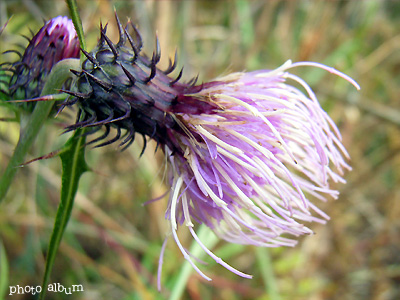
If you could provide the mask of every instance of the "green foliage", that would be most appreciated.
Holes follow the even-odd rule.
[[[46,266],[42,286],[43,291],[40,295],[40,299],[44,299],[46,288],[49,282],[51,271],[53,267],[58,249],[73,209],[75,196],[78,188],[79,179],[83,173],[89,170],[84,157],[85,147],[85,136],[81,134],[83,133],[82,130],[77,130],[71,138],[67,142],[59,154],[62,164],[62,173],[61,196],[53,229],[48,248],[46,260]]]
[[[0,203],[4,198],[19,168],[25,161],[26,154],[30,149],[40,130],[42,128],[50,113],[54,104],[54,101],[43,101],[38,103],[32,113],[29,115],[23,114],[21,121],[19,139],[12,156],[8,163],[7,167],[0,180]],[[41,95],[42,96],[50,95],[58,91],[67,79],[71,78],[70,68],[79,68],[79,61],[75,59],[65,59],[53,67],[52,71],[49,75]]]
[[[8,291],[8,286],[9,270],[8,261],[5,249],[3,244],[1,240],[0,241],[0,299],[5,299],[5,296]]]

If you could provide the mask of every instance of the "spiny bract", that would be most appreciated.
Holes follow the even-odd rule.
[[[205,112],[210,113],[216,108],[214,104],[197,99],[192,94],[200,91],[204,86],[195,86],[196,78],[187,83],[178,82],[182,75],[182,69],[177,77],[173,79],[167,76],[176,68],[176,55],[174,60],[164,72],[156,67],[160,59],[160,50],[157,38],[156,43],[156,49],[151,59],[141,53],[142,41],[139,31],[129,22],[124,29],[116,15],[120,38],[116,45],[106,36],[107,24],[104,28],[100,26],[100,39],[96,48],[89,53],[82,50],[87,59],[82,63],[82,72],[72,71],[79,77],[76,85],[77,91],[64,91],[76,97],[65,102],[64,106],[72,105],[78,102],[82,115],[77,123],[68,127],[67,131],[82,127],[94,127],[94,133],[104,125],[106,129],[106,133],[89,143],[97,142],[107,137],[110,132],[110,127],[115,127],[118,133],[114,138],[96,146],[103,146],[114,142],[123,137],[120,146],[128,147],[133,141],[136,133],[142,134],[146,145],[146,136],[152,138],[159,144],[166,145],[173,151],[178,151],[174,144],[174,139],[169,129],[183,133],[179,121],[174,117],[173,113],[189,113],[200,114]],[[129,25],[134,29],[134,38],[128,33]],[[125,136],[121,137],[121,129],[125,129]]]

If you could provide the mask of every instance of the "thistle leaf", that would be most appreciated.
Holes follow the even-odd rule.
[[[47,253],[45,273],[43,278],[42,287],[42,292],[39,299],[44,299],[46,288],[60,243],[69,220],[74,203],[75,196],[77,191],[80,177],[83,173],[89,170],[88,166],[86,163],[84,155],[85,147],[84,147],[86,137],[82,133],[83,130],[76,130],[74,134],[66,143],[63,149],[59,155],[62,163],[62,176],[61,199],[58,208],[53,230],[50,241]]]

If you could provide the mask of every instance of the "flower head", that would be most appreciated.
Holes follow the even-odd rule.
[[[358,88],[357,84],[347,76],[331,68],[311,62],[295,63],[288,61],[277,69],[233,74],[202,85],[195,85],[195,80],[188,83],[179,82],[182,72],[175,79],[168,76],[175,66],[173,62],[165,72],[156,67],[160,57],[159,45],[150,59],[140,53],[142,42],[138,31],[134,28],[134,39],[117,19],[121,39],[115,44],[106,36],[106,28],[101,28],[101,36],[98,46],[90,53],[84,52],[87,58],[78,73],[77,91],[69,91],[73,98],[64,103],[65,106],[79,103],[81,119],[67,130],[83,127],[106,128],[106,133],[95,140],[99,141],[108,135],[112,126],[117,129],[117,135],[99,147],[119,140],[124,130],[126,135],[121,144],[130,145],[136,133],[154,139],[162,148],[168,161],[171,190],[166,215],[170,223],[172,235],[184,255],[202,276],[208,279],[195,265],[180,242],[176,232],[179,225],[185,225],[196,240],[210,256],[235,273],[245,277],[250,276],[232,268],[207,249],[198,238],[194,229],[194,224],[205,224],[224,240],[235,243],[269,247],[292,246],[297,242],[289,237],[312,233],[305,223],[314,222],[324,223],[329,217],[313,203],[312,199],[324,200],[328,197],[336,198],[339,193],[330,187],[329,181],[344,182],[343,171],[350,168],[343,157],[348,158],[348,154],[340,141],[340,133],[333,122],[321,107],[310,87],[301,79],[289,73],[290,69],[300,66],[313,66],[325,69],[347,80]],[[297,83],[306,93],[288,83],[288,80]]]
[[[350,169],[344,158],[350,158],[340,141],[340,134],[336,126],[319,104],[314,93],[303,80],[289,73],[289,69],[302,65],[320,67],[343,77],[358,87],[354,81],[333,69],[311,62],[295,63],[289,61],[275,70],[264,70],[247,73],[236,73],[219,79],[195,95],[200,99],[207,99],[218,106],[217,113],[207,114],[180,114],[176,116],[188,135],[174,134],[177,147],[183,155],[173,155],[169,149],[165,149],[170,165],[170,180],[172,187],[166,218],[170,220],[175,241],[180,244],[176,231],[178,224],[187,226],[195,239],[200,243],[193,228],[194,222],[206,224],[221,238],[229,242],[267,247],[292,246],[297,242],[287,237],[313,233],[305,224],[311,222],[323,223],[330,218],[313,203],[313,199],[324,200],[328,197],[337,198],[339,192],[330,188],[329,181],[345,182],[342,177],[344,170]],[[306,90],[307,94],[288,84],[288,79],[296,82]],[[231,269],[236,274],[247,277],[244,273]],[[202,245],[208,254],[213,255]],[[180,246],[181,252],[186,251]]]
[[[44,86],[46,78],[55,64],[60,61],[67,58],[79,58],[79,53],[80,45],[72,21],[66,17],[59,16],[50,20],[33,36],[19,61],[13,63],[11,69],[12,74],[9,84],[9,95],[15,99],[31,99],[39,96]]]

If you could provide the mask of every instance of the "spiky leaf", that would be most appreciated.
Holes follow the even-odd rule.
[[[46,288],[59,246],[69,220],[74,203],[75,196],[77,191],[80,177],[83,173],[89,169],[85,161],[84,152],[85,136],[82,136],[82,130],[77,130],[73,136],[68,140],[60,154],[59,153],[62,163],[62,179],[61,200],[58,208],[54,226],[47,253],[45,272],[42,285],[42,292],[40,295],[40,299],[44,299]]]

